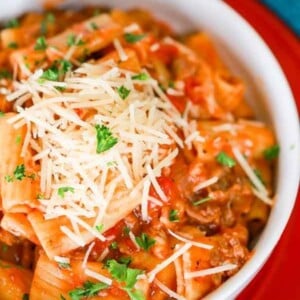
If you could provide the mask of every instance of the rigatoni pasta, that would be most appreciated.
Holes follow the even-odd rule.
[[[193,300],[201,299],[238,271],[251,257],[252,245],[267,221],[270,209],[273,204],[273,169],[279,150],[274,133],[264,124],[254,120],[252,111],[245,99],[245,83],[229,70],[218,54],[209,36],[202,32],[183,35],[179,38],[166,23],[156,20],[148,11],[136,10],[127,11],[87,8],[81,11],[48,11],[44,13],[28,13],[18,19],[10,20],[1,31],[0,66],[1,93],[0,98],[0,168],[1,224],[0,239],[2,243],[0,273],[6,279],[0,282],[0,292],[4,299],[129,299],[133,300],[152,299],[157,300],[170,298]],[[24,278],[14,286],[10,274]],[[17,271],[16,264],[25,268]]]

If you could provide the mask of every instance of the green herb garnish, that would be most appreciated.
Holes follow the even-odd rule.
[[[59,267],[63,269],[70,269],[71,266],[70,263],[60,262],[58,262]]]
[[[69,36],[68,34],[67,41],[67,45],[70,46],[78,46],[83,45],[86,43],[82,40],[77,38],[75,34],[70,34]]]
[[[234,167],[236,164],[235,160],[229,156],[224,152],[223,151],[219,153],[216,158],[217,162],[224,166],[226,166],[230,168]]]
[[[12,73],[5,69],[1,69],[0,72],[0,79],[12,79]]]
[[[17,136],[15,141],[18,146],[21,142],[22,140],[22,139],[20,135]]]
[[[125,87],[122,85],[121,87],[117,88],[117,91],[121,99],[125,100],[128,96],[130,94],[130,90]]]
[[[92,30],[98,30],[99,29],[98,25],[94,22],[90,22],[92,23],[89,23],[89,25]]]
[[[74,193],[75,191],[76,190],[72,187],[66,186],[67,187],[62,187],[58,188],[58,191],[57,192],[60,197],[63,198],[65,197],[65,193],[69,192]]]
[[[96,131],[96,135],[97,145],[96,151],[98,154],[106,151],[113,147],[118,141],[118,139],[114,137],[113,136],[110,130],[106,126],[102,125],[96,125],[95,127]]]
[[[96,225],[95,227],[97,231],[101,233],[102,232],[104,228],[104,224],[98,224],[100,225]]]
[[[53,24],[55,22],[55,18],[54,14],[50,13],[47,13],[44,19],[42,20],[40,30],[41,35],[46,35],[48,31],[48,26],[49,24]]]
[[[5,25],[5,28],[16,28],[20,26],[18,19],[12,19],[8,21],[7,21]]]
[[[110,247],[113,251],[114,250],[118,249],[118,243],[115,241],[111,243]]]
[[[42,37],[38,37],[35,44],[34,49],[35,50],[45,50],[48,46],[46,40],[44,36],[40,36]]]
[[[142,233],[141,236],[137,236],[135,239],[138,245],[142,248],[147,251],[155,244],[155,240],[147,235],[146,233]]]
[[[135,43],[141,40],[145,37],[145,34],[139,34],[125,33],[124,36],[125,41],[129,43]]]
[[[5,180],[8,182],[13,182],[15,180],[21,181],[22,180],[26,177],[27,177],[25,173],[25,168],[24,164],[20,164],[22,165],[18,165],[15,169],[12,176],[11,175],[7,175],[5,176]]]
[[[40,78],[41,79],[43,79],[51,81],[58,81],[59,79],[59,71],[57,67],[53,66],[53,67],[46,70],[45,70]]]
[[[83,285],[83,287],[80,287],[73,290],[69,292],[69,296],[70,296],[72,300],[80,300],[84,298],[89,297],[96,296],[99,292],[100,291],[107,288],[108,286],[107,284],[103,283],[94,283],[90,281],[86,281]]]
[[[176,210],[172,209],[171,211],[170,209],[169,216],[169,220],[172,222],[179,222],[178,211],[179,210]]]
[[[132,258],[128,256],[129,257],[121,257],[119,258],[119,262],[126,265],[127,266],[129,266],[132,261]]]
[[[5,115],[5,113],[4,112],[0,111],[0,117],[4,117]]]
[[[205,197],[192,203],[194,205],[192,206],[197,206],[207,202],[213,199],[210,197]]]
[[[13,49],[17,49],[19,47],[17,43],[15,42],[10,42],[7,46],[8,48]]]
[[[29,294],[25,293],[27,294],[23,294],[22,299],[23,300],[29,300]]]
[[[274,145],[268,148],[263,151],[263,155],[265,159],[270,161],[271,160],[272,160],[278,157],[280,150],[280,149],[279,145],[275,144],[277,145]]]
[[[134,75],[131,77],[133,80],[137,80],[144,81],[149,79],[149,75],[145,73],[139,73],[141,74]]]

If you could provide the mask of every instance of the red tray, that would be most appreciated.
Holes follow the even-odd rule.
[[[255,278],[238,297],[237,300],[300,300],[300,235],[299,231],[300,227],[300,191],[295,206],[292,215],[279,243],[263,268]],[[274,14],[257,1],[251,0],[224,0],[231,6],[251,24],[267,43],[279,61],[288,79],[297,103],[298,113],[300,110],[300,84],[299,80],[300,72],[300,44],[299,40],[285,24]]]

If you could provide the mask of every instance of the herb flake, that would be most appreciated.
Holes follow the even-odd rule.
[[[137,34],[129,33],[125,33],[124,36],[124,38],[127,43],[131,43],[131,44],[141,41],[145,36],[145,34]]]
[[[172,209],[171,211],[170,209],[169,216],[169,220],[172,222],[179,222],[178,210],[176,210]]]
[[[202,198],[192,203],[194,207],[195,206],[198,206],[211,200],[213,199],[210,197],[205,197],[203,198]]]
[[[124,86],[122,84],[122,86],[117,88],[117,91],[121,99],[125,100],[129,95],[131,91]]]
[[[135,239],[138,245],[142,248],[147,251],[154,245],[156,241],[145,233],[140,234],[142,235],[136,237]]]
[[[97,141],[96,151],[98,154],[106,151],[112,148],[118,141],[118,139],[114,137],[113,136],[110,130],[106,126],[102,125],[97,125],[95,126],[96,132],[96,143]]]
[[[16,28],[20,26],[18,19],[14,19],[16,18],[12,19],[6,22],[5,27],[6,28]]]
[[[38,37],[35,44],[34,49],[35,50],[45,50],[48,46],[46,40],[44,36],[40,36],[42,37]]]
[[[224,152],[223,151],[219,153],[216,158],[217,162],[224,166],[226,166],[230,168],[234,167],[236,164],[235,160],[229,156]]]
[[[74,194],[75,190],[73,187],[65,186],[66,187],[62,187],[58,188],[57,194],[62,198],[66,197],[65,196],[65,193],[70,192]]]
[[[72,46],[80,46],[85,44],[85,43],[82,39],[78,39],[75,34],[70,34],[69,36],[68,34],[67,40],[67,44],[69,47]]]
[[[107,288],[109,286],[106,284],[101,282],[97,283],[94,283],[90,281],[86,281],[83,285],[84,286],[75,289],[69,292],[69,295],[72,300],[80,300],[87,297],[96,296],[99,292],[100,291]]]
[[[149,75],[145,73],[142,73],[134,75],[131,77],[134,81],[135,80],[144,81],[149,79]]]
[[[263,151],[263,155],[266,160],[270,161],[278,157],[280,150],[280,149],[279,145],[275,144],[277,145],[274,145],[268,148]]]

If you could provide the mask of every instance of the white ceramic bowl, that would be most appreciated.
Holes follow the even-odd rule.
[[[294,100],[286,79],[278,63],[267,46],[249,24],[223,2],[219,0],[126,0],[80,0],[65,1],[64,5],[80,5],[88,3],[124,8],[137,7],[145,7],[174,26],[175,30],[182,31],[193,29],[202,29],[210,34],[214,39],[221,54],[234,71],[246,80],[248,88],[247,97],[257,114],[258,118],[272,125],[276,133],[281,149],[278,165],[276,183],[276,203],[273,208],[267,225],[255,248],[255,254],[251,259],[239,272],[206,298],[212,300],[218,300],[232,299],[240,292],[262,267],[276,245],[286,225],[292,210],[298,188],[300,171],[300,145],[299,122]],[[0,2],[0,19],[6,19],[31,9],[39,9],[42,0],[11,0]]]

